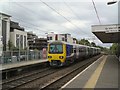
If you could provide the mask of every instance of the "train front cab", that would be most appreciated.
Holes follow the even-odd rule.
[[[66,45],[61,43],[52,43],[48,44],[48,61],[50,62],[50,66],[63,66],[66,58],[66,52],[65,48],[66,50]]]

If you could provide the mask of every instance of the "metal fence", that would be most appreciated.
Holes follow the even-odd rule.
[[[2,56],[0,56],[0,64],[14,63],[23,61],[34,60],[46,59],[47,55],[43,55],[43,51],[42,50],[40,51],[19,51],[21,52],[17,51],[6,51],[2,53]]]

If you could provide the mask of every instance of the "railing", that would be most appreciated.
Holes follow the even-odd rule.
[[[0,56],[0,64],[4,64],[13,63],[24,61],[35,60],[46,59],[47,57],[46,53],[45,55],[43,55],[43,51],[42,50],[40,51],[19,51],[21,52],[17,51],[6,51],[2,53],[2,56]]]

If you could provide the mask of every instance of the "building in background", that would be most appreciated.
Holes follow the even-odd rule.
[[[27,45],[27,32],[24,31],[24,28],[19,26],[19,23],[11,21],[10,24],[10,40],[15,47],[22,49],[26,49]]]
[[[0,53],[3,51],[7,51],[8,49],[8,44],[10,37],[10,17],[12,16],[2,13],[0,13]]]
[[[47,34],[47,38],[48,42],[55,41],[56,40],[65,41],[65,37],[63,35],[59,34],[50,33],[52,34]]]
[[[71,37],[71,34],[66,33],[68,34],[59,34],[49,33],[51,34],[47,34],[47,38],[48,42],[55,41],[55,40],[64,41],[69,43],[73,43],[73,37]]]
[[[38,36],[32,32],[27,32],[27,38],[28,42],[29,50],[36,50],[34,49],[38,50],[42,50],[43,48],[47,48],[47,39],[45,38],[38,38]]]
[[[2,37],[2,31],[1,26],[2,28],[2,22],[1,24],[2,21],[0,16],[0,58],[2,55],[3,46]]]
[[[47,39],[45,38],[35,38],[34,41],[29,41],[28,44],[29,42],[28,46],[29,44],[29,50],[42,50],[43,48],[47,48]]]
[[[3,40],[2,35],[2,16],[0,16],[0,58],[2,55],[3,47],[3,43],[2,38]]]
[[[2,39],[3,39],[1,34],[0,36],[0,58],[2,56],[3,46]],[[1,32],[0,31],[0,33],[1,33]]]
[[[35,39],[39,38],[38,37],[36,34],[31,31],[32,32],[27,32],[27,41],[29,42],[27,42],[29,50],[33,50],[34,48],[35,43],[34,45],[35,42]]]
[[[47,48],[47,39],[45,38],[36,38],[35,40],[34,38],[34,42],[29,43],[29,49],[33,50],[37,49],[38,50],[42,50],[43,48]]]
[[[73,43],[73,37],[71,37],[71,34],[67,33],[65,34],[59,34],[62,35],[64,37],[64,41],[69,43]]]
[[[32,32],[27,32],[27,40],[30,41],[35,40],[33,39],[38,38],[38,36]]]

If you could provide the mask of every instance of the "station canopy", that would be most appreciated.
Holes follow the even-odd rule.
[[[100,40],[104,43],[120,43],[120,24],[112,24],[110,25],[92,25],[92,33],[96,35],[98,38]]]

